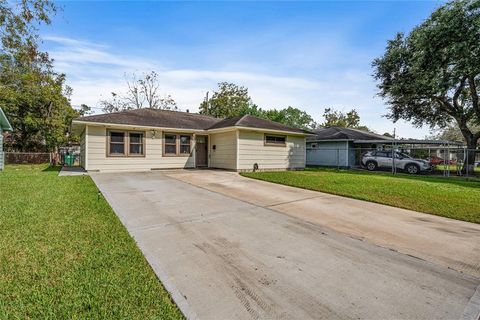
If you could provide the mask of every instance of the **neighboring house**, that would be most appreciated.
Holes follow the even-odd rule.
[[[315,135],[307,137],[306,164],[314,166],[326,166],[348,168],[358,165],[360,161],[362,150],[366,152],[368,150],[376,147],[379,142],[392,140],[392,138],[362,130],[348,128],[336,127],[335,126],[315,130]]]
[[[238,171],[263,170],[288,170],[303,169],[305,165],[305,139],[308,132],[249,115],[226,119],[220,119],[209,116],[185,112],[149,109],[136,109],[127,111],[107,114],[87,116],[75,119],[72,124],[73,130],[81,136],[81,167],[91,171],[130,171],[181,168],[197,168],[201,167],[218,168]]]
[[[0,171],[2,171],[4,167],[5,157],[5,155],[3,149],[3,132],[6,131],[11,131],[13,130],[6,116],[1,108],[0,109]]]

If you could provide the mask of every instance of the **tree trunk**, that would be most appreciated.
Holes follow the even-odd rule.
[[[480,152],[480,151],[476,150],[477,146],[477,141],[472,139],[472,140],[467,141],[467,148],[466,153],[464,159],[464,163],[462,171],[464,173],[473,174],[474,172],[476,156],[477,152]]]

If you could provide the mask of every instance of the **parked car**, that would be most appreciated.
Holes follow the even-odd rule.
[[[421,159],[417,159],[413,158],[406,154],[399,152],[394,152],[395,159],[392,159],[392,151],[370,151],[363,155],[361,162],[369,171],[374,171],[380,168],[392,168],[392,163],[395,163],[395,167],[398,169],[403,170],[411,174],[417,174],[423,171],[431,170],[431,166],[429,162],[425,160]]]
[[[431,166],[442,165],[447,164],[451,165],[455,165],[456,163],[456,161],[454,160],[446,160],[440,157],[436,156],[432,156],[426,160],[430,161],[429,162]]]

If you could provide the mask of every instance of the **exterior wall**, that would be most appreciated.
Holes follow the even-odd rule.
[[[141,131],[145,132],[145,157],[107,157],[107,130],[105,127],[93,126],[88,126],[86,147],[87,151],[87,170],[112,171],[144,171],[154,169],[192,168],[195,166],[194,157],[194,146],[193,144],[191,156],[163,156],[163,132],[157,130],[153,140],[151,130],[134,130],[138,132]],[[127,130],[120,127],[115,130]]]
[[[346,141],[326,141],[324,142],[307,142],[306,163],[307,165],[316,166],[343,167],[348,167],[354,164],[355,158],[352,159],[351,156],[350,144]],[[317,145],[317,148],[312,148],[312,143]]]
[[[209,135],[210,143],[209,151],[210,153],[210,161],[209,166],[213,168],[219,168],[223,169],[236,170],[237,162],[237,133],[233,129],[233,131],[211,134]],[[215,146],[215,149],[212,147]]]
[[[238,149],[238,171],[248,171],[253,170],[254,164],[258,163],[258,170],[288,170],[303,169],[305,166],[305,137],[291,136],[287,136],[286,142],[286,146],[272,146],[264,145],[264,133],[255,131],[239,130]]]
[[[85,129],[80,136],[80,166],[84,168],[85,170],[86,166],[86,144],[86,127]]]

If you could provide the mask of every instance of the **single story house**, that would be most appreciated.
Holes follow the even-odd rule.
[[[370,149],[375,149],[379,142],[392,140],[392,138],[363,130],[333,126],[319,129],[314,131],[315,135],[307,136],[306,164],[313,166],[322,166],[348,168],[359,165],[362,151],[366,151]]]
[[[81,166],[88,171],[131,171],[182,168],[218,168],[239,171],[264,170],[296,170],[305,168],[305,150],[307,131],[248,115],[233,118],[221,119],[209,116],[186,112],[150,109],[136,109],[126,111],[106,114],[85,116],[72,121],[72,130],[81,136]]]
[[[3,132],[6,131],[12,131],[13,129],[8,120],[5,114],[1,108],[0,109],[0,171],[2,171],[4,167],[5,159],[5,155],[3,149]]]

